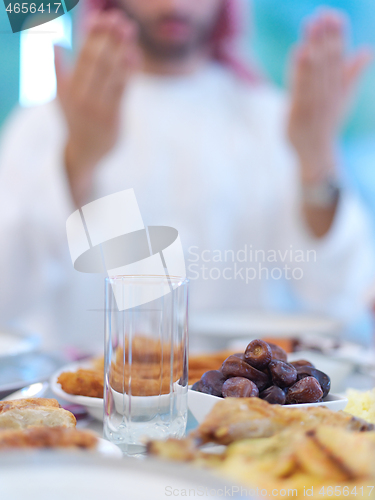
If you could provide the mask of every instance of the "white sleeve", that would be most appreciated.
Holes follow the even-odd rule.
[[[348,324],[361,316],[366,310],[366,294],[375,277],[375,253],[371,223],[366,210],[359,197],[348,187],[343,187],[333,223],[328,233],[323,238],[315,238],[310,231],[303,216],[302,209],[298,163],[286,137],[285,126],[287,122],[288,102],[284,95],[275,93],[267,99],[272,107],[268,114],[272,119],[268,127],[271,141],[277,154],[269,174],[279,209],[269,224],[273,231],[277,248],[286,259],[281,261],[281,268],[284,264],[290,266],[288,278],[283,280],[292,296],[292,301],[286,298],[285,303],[293,303],[298,310],[308,312],[333,316]]]
[[[304,262],[294,262],[294,269],[302,269],[295,275],[302,278],[291,280],[292,287],[305,309],[315,312],[324,313],[336,316],[346,322],[350,322],[364,312],[366,291],[374,280],[375,270],[374,258],[375,254],[370,223],[365,210],[357,196],[352,192],[343,190],[332,226],[328,233],[323,238],[317,239],[312,236],[302,218],[301,209],[296,207],[295,227],[291,238],[296,248],[303,250]]]
[[[56,288],[64,282],[64,275],[62,263],[68,256],[65,228],[66,219],[74,210],[63,162],[63,152],[64,132],[59,111],[55,103],[32,109],[17,110],[8,122],[3,133],[0,151],[0,317],[5,322],[25,313],[46,296],[52,287]]]

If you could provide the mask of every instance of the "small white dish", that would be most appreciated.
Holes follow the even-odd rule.
[[[221,398],[196,391],[189,389],[188,394],[188,405],[189,409],[199,424],[202,423],[205,418],[215,405],[218,402],[224,400]],[[345,409],[348,401],[346,397],[333,394],[329,394],[323,402],[306,404],[286,405],[285,408],[304,408],[309,407],[324,406],[333,411],[337,411]]]
[[[53,374],[50,380],[50,388],[56,396],[71,403],[83,406],[92,417],[100,421],[103,421],[103,398],[96,398],[69,394],[62,390],[61,385],[57,381],[61,373],[66,372],[74,372],[81,368],[92,368],[92,366],[89,362],[85,363],[81,362],[76,362],[63,367]]]
[[[68,365],[62,368],[51,377],[50,382],[50,388],[55,395],[73,404],[77,404],[83,406],[92,417],[103,422],[103,398],[96,398],[69,394],[65,392],[57,381],[61,372],[73,372],[80,368],[91,368],[90,362],[85,364],[81,362]],[[134,417],[147,414],[147,411],[151,415],[161,411],[165,411],[169,408],[170,402],[170,394],[165,395],[142,397],[134,397],[132,404],[132,416]],[[118,412],[123,414],[123,409],[127,404],[126,400],[127,396],[112,390],[114,403]],[[185,390],[175,382],[175,391]]]

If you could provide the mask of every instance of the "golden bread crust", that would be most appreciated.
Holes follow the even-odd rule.
[[[55,427],[76,427],[76,419],[72,413],[60,407],[59,403],[55,399],[35,398],[17,400],[0,402],[0,429],[24,429],[30,427],[40,426]]]
[[[4,430],[0,431],[0,450],[4,449],[25,448],[62,448],[72,447],[86,449],[93,449],[97,444],[97,437],[92,432],[84,430],[78,430],[74,428],[58,427],[33,427],[28,429],[16,430]]]

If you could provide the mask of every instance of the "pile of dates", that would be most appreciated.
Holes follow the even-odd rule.
[[[287,363],[287,353],[277,345],[260,340],[254,340],[248,344],[244,353],[235,354],[228,357],[222,365],[220,370],[211,370],[204,373],[200,380],[192,386],[193,390],[220,397],[258,397],[272,404],[297,404],[321,402],[330,391],[330,378],[324,373],[318,370],[309,362],[304,360]]]

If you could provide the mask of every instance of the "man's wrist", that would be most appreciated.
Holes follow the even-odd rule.
[[[302,200],[305,205],[312,208],[328,209],[336,206],[340,196],[341,186],[339,181],[336,176],[327,176],[326,178],[314,183],[302,183]]]
[[[81,148],[75,145],[74,141],[68,140],[66,144],[65,151],[65,162],[68,173],[73,171],[78,172],[88,172],[93,169],[93,165],[95,164],[95,161],[89,158],[84,154],[82,154]]]

